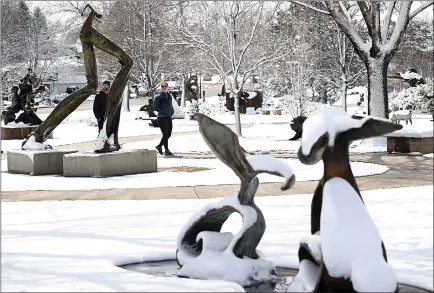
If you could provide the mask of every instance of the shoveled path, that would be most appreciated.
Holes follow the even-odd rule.
[[[140,200],[163,199],[199,199],[221,197],[238,192],[239,185],[234,185],[202,186],[126,189],[88,190],[83,190],[71,191],[67,190],[49,191],[14,191],[2,192],[2,201],[30,201],[53,200]],[[355,161],[380,164],[388,166],[390,170],[383,174],[361,177],[356,178],[358,185],[361,190],[433,185],[433,159],[421,156],[413,156],[393,154],[365,154],[363,155],[351,155],[351,161]],[[257,194],[259,196],[301,194],[312,194],[317,186],[318,181],[307,181],[303,182],[297,182],[294,188],[288,191],[281,192],[279,183],[264,183],[260,184]],[[213,156],[184,155],[185,158],[212,158]],[[295,158],[295,155],[271,155],[275,157]],[[194,172],[190,175],[194,176]]]

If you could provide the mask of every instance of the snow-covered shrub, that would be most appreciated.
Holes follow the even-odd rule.
[[[44,95],[40,102],[40,104],[48,107],[54,107],[59,103],[66,97],[69,95],[66,93],[59,94],[56,92],[52,93],[54,94],[48,95]]]
[[[416,86],[417,87],[410,87],[400,92],[392,92],[389,96],[389,107],[392,111],[396,111],[401,109],[424,110],[428,110],[430,100],[432,100],[434,96],[433,89],[433,83],[429,81],[425,84]]]
[[[292,116],[292,117],[296,117],[300,115],[308,115],[313,112],[317,111],[320,108],[324,106],[324,105],[318,102],[311,101],[311,99],[304,97],[297,98],[289,95],[284,96],[279,98],[275,98],[269,99],[264,100],[264,108],[281,109],[283,114],[288,114]]]

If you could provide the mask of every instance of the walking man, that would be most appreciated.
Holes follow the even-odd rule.
[[[106,80],[106,81],[103,82],[102,86],[102,90],[95,96],[93,106],[93,111],[98,124],[98,132],[100,132],[103,127],[105,114],[106,113],[107,103],[108,94],[110,89],[110,82]]]
[[[168,140],[172,133],[172,129],[173,125],[172,122],[172,118],[174,111],[172,104],[172,97],[168,90],[168,83],[164,81],[161,85],[161,93],[155,97],[154,104],[154,110],[158,112],[157,118],[158,124],[163,135],[159,145],[156,146],[157,151],[163,156],[162,147],[164,144],[165,151],[164,155],[169,156],[174,155],[170,151],[168,145]]]

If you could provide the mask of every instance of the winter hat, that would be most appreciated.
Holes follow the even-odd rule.
[[[106,84],[109,86],[111,85],[110,81],[106,80],[103,82],[103,85]]]

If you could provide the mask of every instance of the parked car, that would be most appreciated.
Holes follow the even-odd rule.
[[[80,88],[77,86],[71,86],[67,87],[65,92],[68,94],[70,94],[78,90]]]
[[[203,81],[212,81],[212,76],[207,74],[208,75],[203,75]]]

